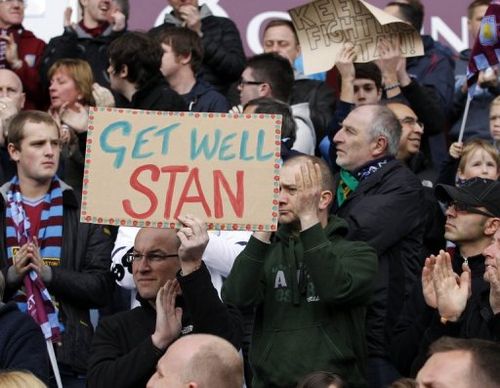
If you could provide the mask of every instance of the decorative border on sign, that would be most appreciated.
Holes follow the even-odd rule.
[[[118,226],[143,227],[166,228],[179,228],[183,225],[177,222],[133,220],[116,217],[112,218],[96,217],[87,213],[88,190],[88,186],[90,182],[89,171],[91,160],[92,147],[94,140],[94,112],[109,112],[128,113],[134,115],[153,115],[173,117],[181,117],[212,118],[216,117],[238,119],[252,118],[267,119],[274,119],[274,141],[275,139],[273,182],[273,198],[270,206],[273,223],[269,225],[257,224],[227,223],[208,223],[208,228],[212,230],[245,231],[277,231],[279,199],[279,189],[280,169],[282,165],[281,152],[281,130],[282,116],[277,114],[251,114],[229,113],[201,112],[182,112],[148,111],[132,109],[100,107],[89,107],[89,115],[82,192],[81,212],[80,221],[85,223],[102,224]]]

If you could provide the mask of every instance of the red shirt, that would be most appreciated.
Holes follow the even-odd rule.
[[[37,237],[38,239],[38,233],[40,228],[41,214],[43,209],[44,201],[43,197],[39,200],[35,201],[27,202],[23,199],[23,205],[26,215],[31,223],[29,234],[30,238]]]

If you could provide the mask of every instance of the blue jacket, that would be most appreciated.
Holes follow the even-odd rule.
[[[434,41],[429,35],[422,36],[424,48],[424,56],[407,58],[407,71],[411,78],[416,79],[422,85],[434,90],[439,98],[442,109],[447,114],[451,110],[454,92],[454,61],[450,54],[445,50],[443,46]]]
[[[221,94],[211,85],[200,78],[198,78],[196,83],[193,87],[190,92],[181,96],[185,101],[188,106],[188,110],[194,112],[214,112],[227,113],[231,107],[227,99]]]

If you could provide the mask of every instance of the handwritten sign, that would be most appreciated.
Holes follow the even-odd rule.
[[[354,44],[357,53],[356,62],[368,62],[379,58],[377,45],[380,39],[384,38],[392,42],[396,39],[399,39],[401,52],[404,57],[418,56],[423,55],[423,45],[419,33],[410,25],[361,0],[317,0],[308,4],[289,10],[294,25],[298,35],[304,60],[304,73],[310,74],[329,70],[334,66],[336,58],[344,42],[350,42]]]
[[[248,230],[275,230],[277,222],[279,185],[281,115],[255,115],[177,112],[164,112],[103,108],[90,108],[85,167],[83,184],[81,222],[144,227],[173,228],[179,226],[175,219],[181,214],[193,214],[207,221],[211,229]]]

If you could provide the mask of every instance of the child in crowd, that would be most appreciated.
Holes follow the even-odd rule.
[[[487,141],[482,139],[472,139],[464,144],[456,142],[451,145],[449,152],[451,157],[449,162],[442,170],[438,179],[439,183],[452,184],[459,184],[465,180],[475,177],[479,177],[496,180],[500,174],[500,154],[497,148]]]
[[[498,96],[490,103],[490,112],[489,116],[490,122],[490,133],[494,143],[496,149],[500,151],[500,96]]]

